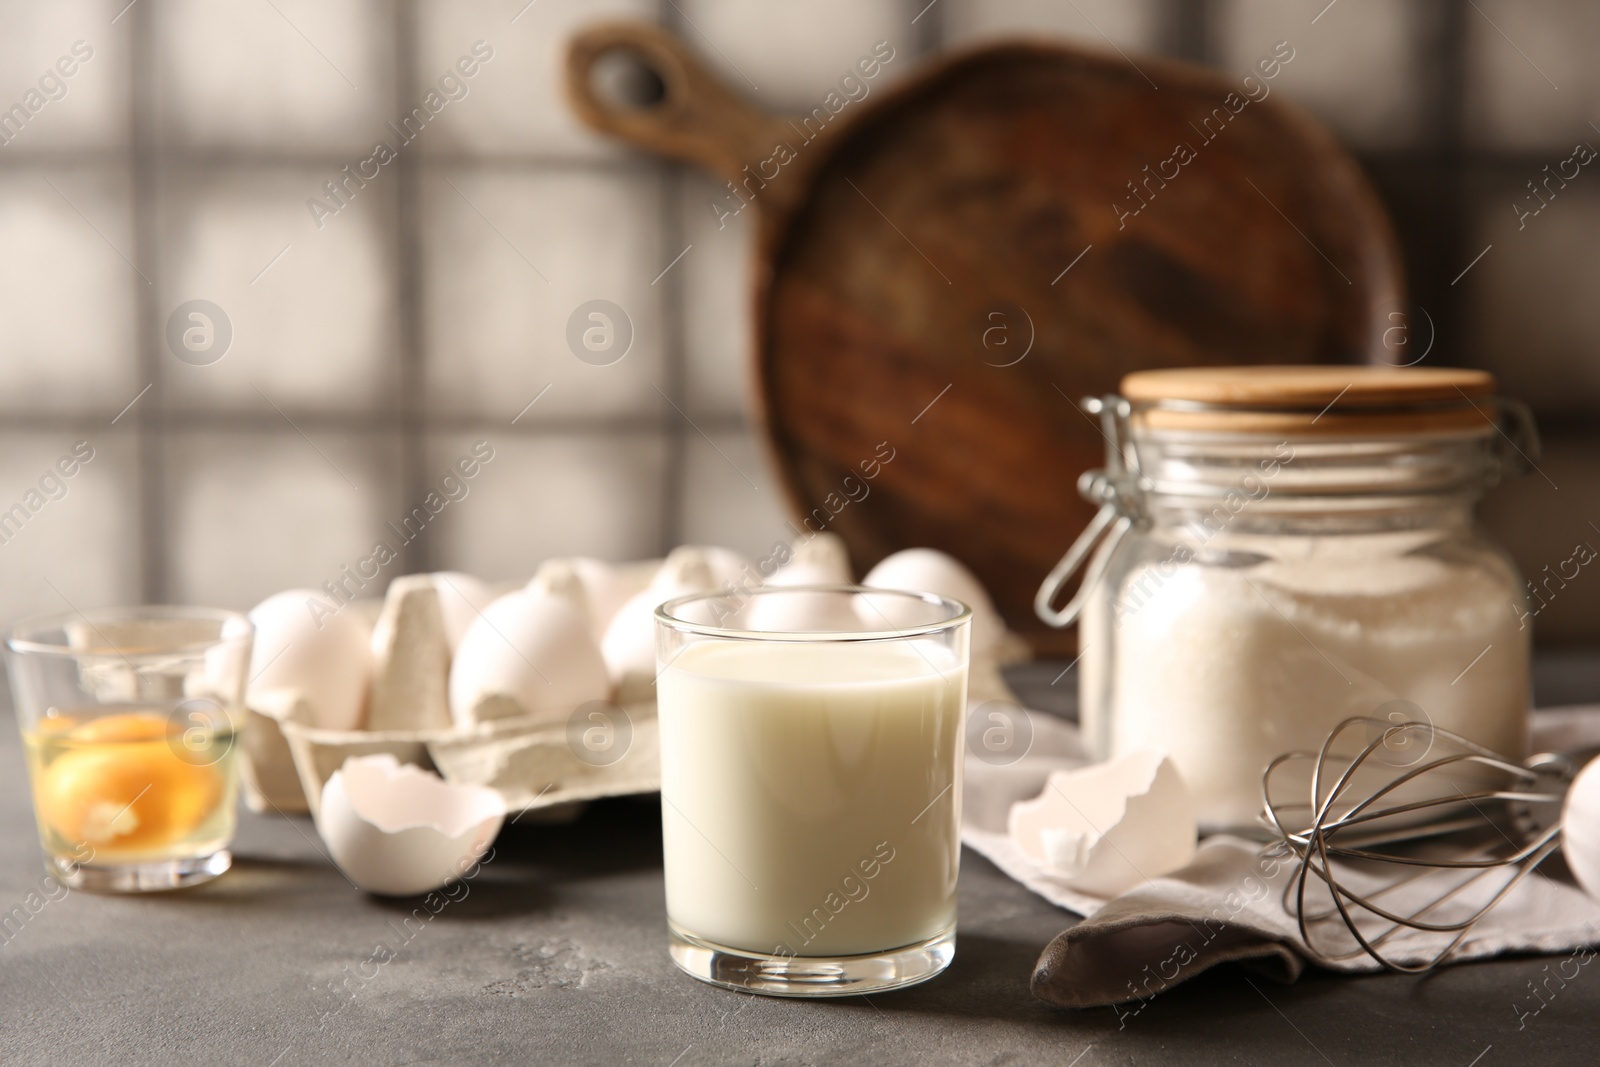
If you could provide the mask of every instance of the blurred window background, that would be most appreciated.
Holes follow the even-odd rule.
[[[320,585],[369,555],[433,490],[446,502],[382,575],[451,567],[499,579],[525,576],[552,554],[651,557],[680,542],[710,542],[758,552],[783,533],[777,488],[744,410],[752,233],[747,215],[718,226],[713,179],[632,153],[578,126],[559,89],[562,52],[571,31],[604,17],[655,19],[681,35],[733,84],[769,109],[809,110],[879,40],[897,49],[873,93],[940,51],[999,36],[1042,35],[1126,53],[1163,53],[1241,71],[1286,39],[1297,51],[1275,88],[1316,113],[1358,154],[1385,200],[1404,248],[1414,309],[1407,341],[1432,364],[1484,366],[1538,411],[1548,444],[1540,471],[1494,492],[1483,515],[1532,578],[1555,572],[1584,543],[1600,546],[1600,299],[1600,177],[1584,171],[1533,201],[1529,186],[1600,138],[1600,5],[1577,0],[418,0],[4,0],[0,17],[0,616],[149,598],[246,607],[279,588]],[[603,364],[577,359],[567,338],[575,310],[597,299],[624,309],[633,334],[625,358]],[[1600,640],[1600,599],[1582,576],[1538,614],[1539,638],[1557,644]],[[441,481],[481,441],[494,457],[448,494]],[[60,466],[82,441],[93,457]]]

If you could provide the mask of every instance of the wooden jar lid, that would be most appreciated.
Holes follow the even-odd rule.
[[[1199,367],[1135,372],[1123,378],[1120,391],[1134,406],[1134,426],[1156,430],[1183,430],[1203,432],[1298,434],[1376,434],[1483,431],[1494,428],[1495,407],[1483,402],[1494,395],[1497,383],[1490,373],[1473,369],[1321,366]]]

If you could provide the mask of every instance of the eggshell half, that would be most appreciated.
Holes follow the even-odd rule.
[[[318,828],[335,862],[356,885],[370,893],[405,897],[425,893],[467,875],[493,842],[502,825],[507,808],[498,791],[480,786],[451,784],[416,766],[401,764],[391,755],[375,755],[348,759],[325,783],[317,818]]]
[[[1198,825],[1190,793],[1175,765],[1161,752],[1141,750],[1078,770],[1053,772],[1038,798],[1017,802],[1010,810],[1007,830],[1023,851],[1071,888],[1107,899],[1185,866],[1194,856]]]
[[[267,598],[248,613],[255,628],[247,702],[257,706],[264,694],[277,689],[300,692],[309,710],[312,725],[332,729],[358,729],[364,724],[372,666],[369,627],[349,606],[330,605],[325,597],[309,589],[284,591]]]

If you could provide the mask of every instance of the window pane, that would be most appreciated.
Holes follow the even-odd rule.
[[[666,453],[664,438],[656,432],[525,436],[492,427],[473,433],[436,434],[430,438],[425,476],[433,486],[481,441],[493,450],[493,457],[467,485],[469,495],[445,508],[431,550],[436,567],[466,571],[492,581],[527,581],[542,560],[557,556],[584,555],[616,560],[647,558],[661,554],[661,522]]]
[[[339,578],[345,564],[354,569],[388,533],[384,523],[403,514],[398,499],[397,440],[388,435],[363,434],[309,426],[304,437],[286,425],[281,429],[246,429],[235,431],[179,431],[168,441],[168,570],[177,600],[245,609],[274,592],[295,587],[320,588],[324,582]],[[382,581],[399,572],[390,567]],[[381,579],[370,591],[380,593]]]
[[[357,410],[393,405],[398,328],[394,280],[397,270],[392,175],[384,175],[360,189],[348,185],[349,203],[317,228],[305,203],[310,198],[332,203],[321,185],[335,176],[333,170],[254,167],[186,170],[169,173],[162,180],[163,263],[159,320],[162,376],[176,404],[188,409],[243,408],[272,412],[272,404],[296,409]],[[174,315],[184,319],[184,304],[197,298],[215,303],[228,320],[233,335],[229,347],[215,362],[195,367],[177,356],[169,336]]]
[[[651,284],[674,254],[660,246],[660,191],[655,175],[584,166],[527,171],[437,171],[426,178],[425,292],[428,403],[434,411],[481,415],[508,421],[548,386],[550,390],[519,421],[538,422],[555,417],[655,413],[664,407],[662,288]],[[579,309],[601,299],[619,308],[598,321]],[[598,347],[580,360],[569,337],[569,328]]]
[[[106,411],[108,420],[147,383],[137,380],[135,325],[138,292],[155,273],[153,263],[134,264],[130,177],[122,169],[27,168],[0,171],[0,316],[0,409],[33,413],[44,411]]]

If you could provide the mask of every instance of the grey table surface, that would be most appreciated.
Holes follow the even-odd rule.
[[[1037,898],[968,850],[962,859],[958,954],[949,970],[931,983],[895,993],[822,1002],[746,996],[705,986],[675,971],[666,954],[658,802],[637,797],[597,803],[572,826],[510,826],[464,896],[407,924],[417,903],[388,901],[358,893],[326,859],[308,819],[242,814],[234,871],[204,888],[140,897],[59,894],[22,924],[0,932],[0,1063],[122,1063],[572,1063],[656,1065],[862,1063],[889,1064],[1441,1064],[1459,1067],[1600,1062],[1600,972],[1581,971],[1535,1015],[1518,1020],[1551,958],[1506,959],[1445,969],[1429,977],[1309,975],[1287,987],[1234,968],[1219,968],[1153,1000],[1134,1018],[1109,1010],[1055,1010],[1032,997],[1027,981],[1038,953],[1073,917]],[[0,728],[0,912],[11,912],[43,879],[16,730],[9,720]],[[1536,673],[1541,704],[1600,701],[1600,657],[1542,657]],[[1066,683],[1050,687],[1055,668],[1033,664],[1012,678],[1034,705],[1067,711]]]

